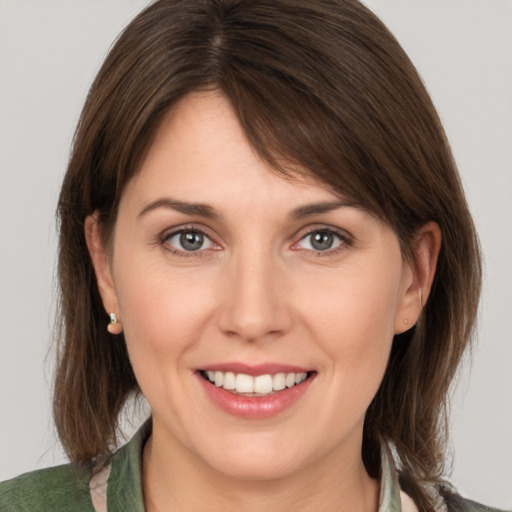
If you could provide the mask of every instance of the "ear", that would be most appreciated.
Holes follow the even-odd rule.
[[[107,327],[108,331],[113,334],[119,334],[122,330],[122,325],[119,320],[119,308],[117,296],[111,272],[109,259],[106,249],[104,245],[98,220],[98,213],[94,212],[85,219],[85,236],[88,249],[94,269],[99,290],[105,310],[110,315],[111,320]]]
[[[436,222],[428,222],[418,232],[413,247],[412,261],[406,263],[407,267],[404,272],[401,295],[395,319],[395,334],[399,334],[411,328],[417,321],[429,295],[435,274],[442,239],[441,230]]]

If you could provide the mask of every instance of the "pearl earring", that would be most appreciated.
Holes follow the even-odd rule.
[[[108,324],[107,327],[108,332],[115,335],[120,334],[122,331],[122,326],[115,313],[111,313],[109,316],[110,319]]]

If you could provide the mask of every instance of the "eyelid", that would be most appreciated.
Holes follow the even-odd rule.
[[[176,254],[186,256],[199,256],[203,253],[211,249],[218,250],[223,246],[216,240],[216,236],[211,234],[209,229],[201,225],[193,224],[186,224],[171,227],[166,229],[159,235],[157,240],[164,249]],[[353,245],[354,238],[350,233],[343,229],[330,225],[318,224],[299,229],[292,238],[294,241],[291,245],[291,249],[314,253],[318,256],[322,254],[334,254],[348,246]],[[213,246],[195,251],[189,251],[178,249],[165,243],[170,238],[186,231],[197,232],[209,239]],[[311,249],[303,249],[296,246],[306,237],[317,232],[330,232],[340,239],[342,243],[334,248],[322,251]]]
[[[345,230],[330,225],[320,224],[318,225],[310,226],[299,231],[293,238],[295,240],[290,247],[295,250],[302,250],[312,252],[318,255],[323,254],[331,254],[335,253],[339,250],[341,250],[347,246],[353,245],[353,236]],[[324,251],[320,251],[312,249],[303,249],[296,246],[308,236],[318,232],[328,232],[333,234],[340,239],[342,243],[338,246]]]
[[[158,237],[158,241],[164,249],[174,254],[184,256],[199,256],[207,250],[219,250],[222,246],[216,241],[215,237],[210,234],[209,230],[204,227],[193,224],[188,224],[184,225],[176,226],[168,228],[161,233]],[[175,236],[185,232],[195,232],[200,233],[211,242],[212,246],[204,249],[200,249],[196,251],[188,251],[177,248],[165,243],[170,239]]]

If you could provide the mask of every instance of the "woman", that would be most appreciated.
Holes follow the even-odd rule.
[[[17,510],[216,510],[452,510],[485,510],[456,496],[443,481],[444,412],[447,390],[471,334],[481,282],[478,244],[446,139],[434,109],[411,63],[383,25],[358,2],[310,2],[158,1],[131,22],[110,53],[91,90],[81,118],[59,202],[62,339],[55,389],[55,419],[63,445],[75,465],[22,476],[0,487],[2,508]],[[130,443],[114,454],[117,418],[127,398],[140,391],[152,407],[152,417]],[[395,479],[394,458],[399,469],[400,487]]]

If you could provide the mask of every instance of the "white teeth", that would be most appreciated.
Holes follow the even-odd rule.
[[[235,391],[240,394],[249,394],[266,395],[270,394],[274,391],[280,391],[286,388],[289,388],[301,383],[307,378],[307,373],[279,373],[274,375],[266,374],[254,377],[246,374],[235,374],[232,372],[210,371],[206,371],[205,374],[210,382],[214,384],[218,387],[222,387],[227,390]]]
[[[233,390],[236,388],[235,375],[235,374],[231,372],[228,372],[224,374],[223,388],[229,390]]]
[[[307,376],[307,374],[305,373],[299,373],[295,375],[295,384],[299,384],[305,380]]]
[[[238,374],[235,380],[237,393],[254,393],[254,378],[248,375],[244,374]]]
[[[288,373],[286,376],[285,381],[286,387],[292,387],[294,384],[295,386],[295,374],[293,373]]]
[[[268,375],[264,375],[258,376],[254,378],[254,392],[260,394],[264,394],[271,393],[273,389],[273,380],[272,376],[267,374]]]
[[[279,391],[285,389],[286,385],[285,378],[286,380],[286,375],[283,373],[279,373],[274,376],[273,381],[273,389],[277,391]]]

